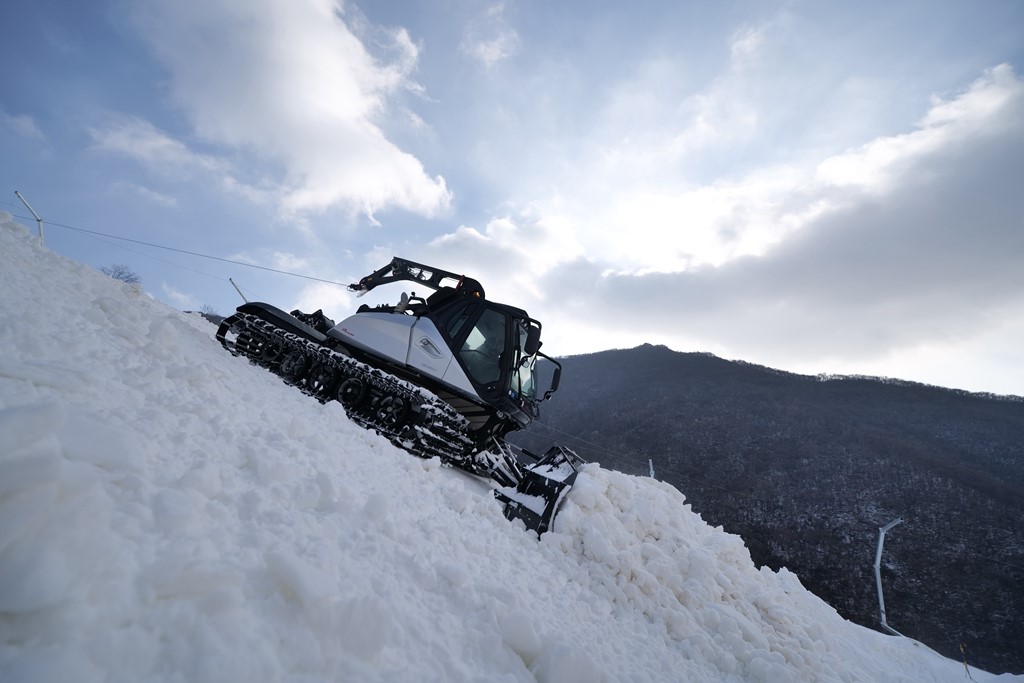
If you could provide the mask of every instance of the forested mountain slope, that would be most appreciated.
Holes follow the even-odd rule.
[[[1024,672],[1024,455],[1024,402],[1018,397],[994,397],[878,378],[826,378],[795,375],[753,365],[647,345],[636,348],[565,358],[560,396],[578,397],[546,403],[541,423],[523,438],[528,446],[560,438],[603,466],[646,475],[651,457],[657,477],[679,487],[705,519],[743,537],[757,563],[793,569],[809,588],[857,623],[878,627],[879,615],[873,568],[879,527],[900,516],[906,521],[887,534],[883,571],[888,624],[954,657],[964,642],[970,657],[993,670]]]

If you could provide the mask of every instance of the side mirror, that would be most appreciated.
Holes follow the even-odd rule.
[[[540,338],[541,328],[531,326],[528,330],[524,348],[523,351],[528,356],[533,356],[539,351],[540,345]]]
[[[541,400],[548,400],[555,391],[557,391],[559,385],[561,373],[561,364],[556,361],[545,356],[549,360],[555,364],[555,368],[552,376],[550,388],[545,393]]]

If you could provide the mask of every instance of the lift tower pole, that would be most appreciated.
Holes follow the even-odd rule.
[[[880,621],[883,628],[896,635],[902,636],[903,635],[887,625],[880,572],[880,565],[885,533],[897,525],[903,522],[902,518],[898,518],[883,527],[881,527],[874,566],[880,610]]]

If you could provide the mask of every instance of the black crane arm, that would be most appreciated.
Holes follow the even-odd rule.
[[[459,293],[484,298],[483,286],[475,279],[397,257],[394,257],[391,263],[364,277],[357,283],[350,284],[347,289],[354,292],[365,293],[381,285],[402,281],[418,282],[434,290],[449,286],[455,288]],[[452,285],[441,284],[446,280],[454,280]]]

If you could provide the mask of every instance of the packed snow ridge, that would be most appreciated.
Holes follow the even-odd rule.
[[[349,422],[338,404],[321,405],[220,347],[208,322],[158,303],[142,292],[47,250],[24,228],[0,214],[0,681],[482,681],[582,683],[630,681],[963,681],[964,664],[943,658],[918,643],[855,626],[803,588],[794,573],[755,568],[741,539],[704,523],[675,488],[661,482],[585,466],[552,530],[541,538],[504,519],[487,483],[429,460],[419,460]],[[974,680],[1024,680],[971,670]]]

